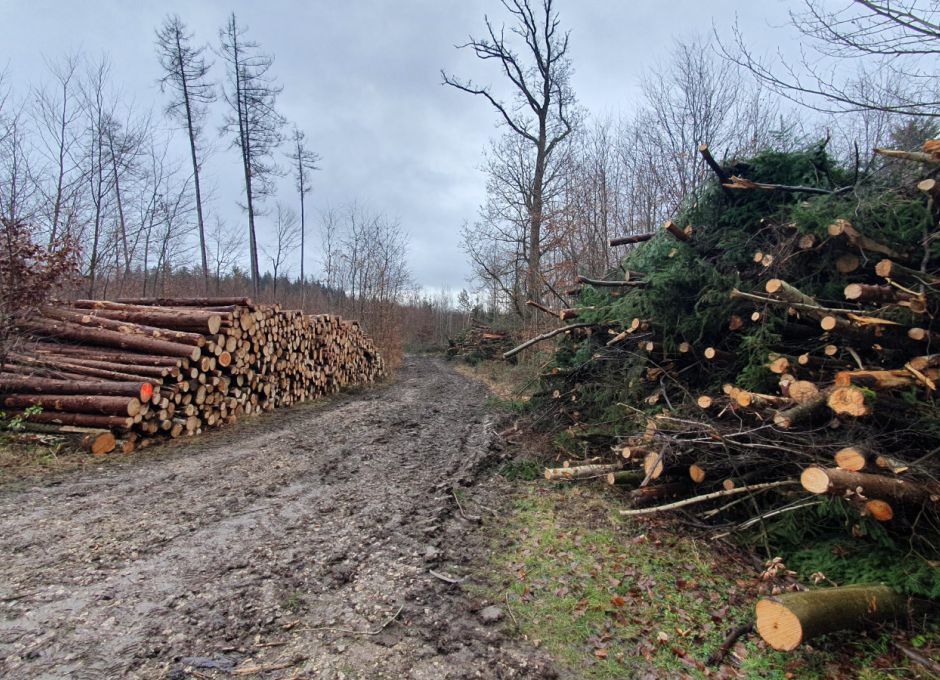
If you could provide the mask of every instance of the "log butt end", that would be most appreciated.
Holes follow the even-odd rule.
[[[829,488],[829,478],[825,470],[819,467],[808,467],[802,473],[800,479],[801,484],[806,491],[817,494],[822,494],[827,492]]]
[[[802,625],[798,617],[784,605],[769,599],[760,599],[756,606],[756,629],[763,640],[776,650],[781,651],[791,651],[795,649],[801,644],[803,637],[803,630]]]

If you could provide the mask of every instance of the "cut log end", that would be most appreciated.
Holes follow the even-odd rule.
[[[818,494],[824,494],[829,490],[830,482],[829,477],[825,469],[813,466],[806,469],[801,473],[800,481],[803,488],[811,493]]]
[[[867,514],[879,522],[887,522],[893,519],[894,513],[892,506],[888,503],[884,501],[876,499],[867,500],[864,507]]]
[[[829,394],[827,401],[829,408],[837,414],[842,415],[847,415],[855,417],[862,417],[868,415],[870,410],[865,401],[865,394],[859,389],[852,387],[838,387]]]
[[[852,446],[842,448],[834,454],[834,458],[836,465],[842,469],[852,471],[858,471],[863,469],[866,464],[866,457],[863,452],[857,447]]]
[[[788,608],[783,604],[767,599],[760,599],[756,606],[756,626],[759,634],[770,646],[779,651],[792,651],[800,645],[803,639],[803,628],[799,618]]]

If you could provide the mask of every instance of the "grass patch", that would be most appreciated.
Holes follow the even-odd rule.
[[[561,664],[581,678],[600,680],[629,677],[686,677],[809,678],[855,677],[876,680],[919,676],[895,653],[890,653],[888,636],[854,634],[822,641],[818,649],[807,647],[789,655],[772,651],[755,634],[736,645],[723,668],[706,668],[704,662],[734,626],[750,620],[760,584],[759,569],[734,552],[718,550],[713,544],[674,531],[667,525],[625,520],[616,511],[621,506],[613,493],[598,492],[597,487],[521,484],[510,517],[499,527],[491,581],[484,594],[489,600],[507,603],[521,633],[547,650]],[[519,479],[526,468],[518,461]]]
[[[85,467],[89,463],[90,455],[60,439],[24,432],[0,432],[0,482],[8,482],[21,479],[28,479],[50,473]]]
[[[515,410],[514,404],[521,405],[527,403],[537,384],[537,367],[530,364],[512,364],[502,361],[481,361],[472,365],[460,362],[456,362],[452,365],[457,372],[467,377],[483,382],[492,394],[493,406],[504,405],[509,405]]]

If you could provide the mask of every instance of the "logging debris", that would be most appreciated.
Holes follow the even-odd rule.
[[[937,219],[926,186],[888,168],[854,180],[854,171],[837,166],[819,145],[796,153],[766,152],[727,171],[706,154],[705,160],[717,176],[697,200],[649,238],[635,244],[616,269],[578,277],[577,324],[562,325],[518,346],[514,351],[561,336],[530,406],[557,429],[559,441],[583,458],[601,456],[594,466],[615,465],[601,480],[623,491],[628,515],[681,509],[691,526],[761,545],[768,550],[791,550],[805,566],[823,563],[842,584],[880,579],[901,596],[940,597],[940,496],[940,410],[937,406],[940,359],[935,346],[940,339],[940,245]],[[623,271],[642,272],[642,286],[604,285],[621,277]],[[576,480],[577,473],[546,470],[546,478]],[[923,159],[902,154],[888,154],[891,163]],[[836,560],[825,545],[837,545],[848,557]]]

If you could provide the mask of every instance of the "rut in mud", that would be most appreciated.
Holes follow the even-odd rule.
[[[429,572],[453,576],[470,573],[484,543],[475,515],[499,501],[487,469],[499,455],[492,419],[483,409],[485,390],[433,358],[409,358],[392,385],[278,412],[228,430],[208,435],[176,451],[135,454],[131,462],[63,476],[44,485],[0,491],[0,674],[29,678],[224,677],[232,668],[267,667],[264,678],[451,678],[552,677],[540,652],[504,636],[499,625],[484,624],[476,602]]]

